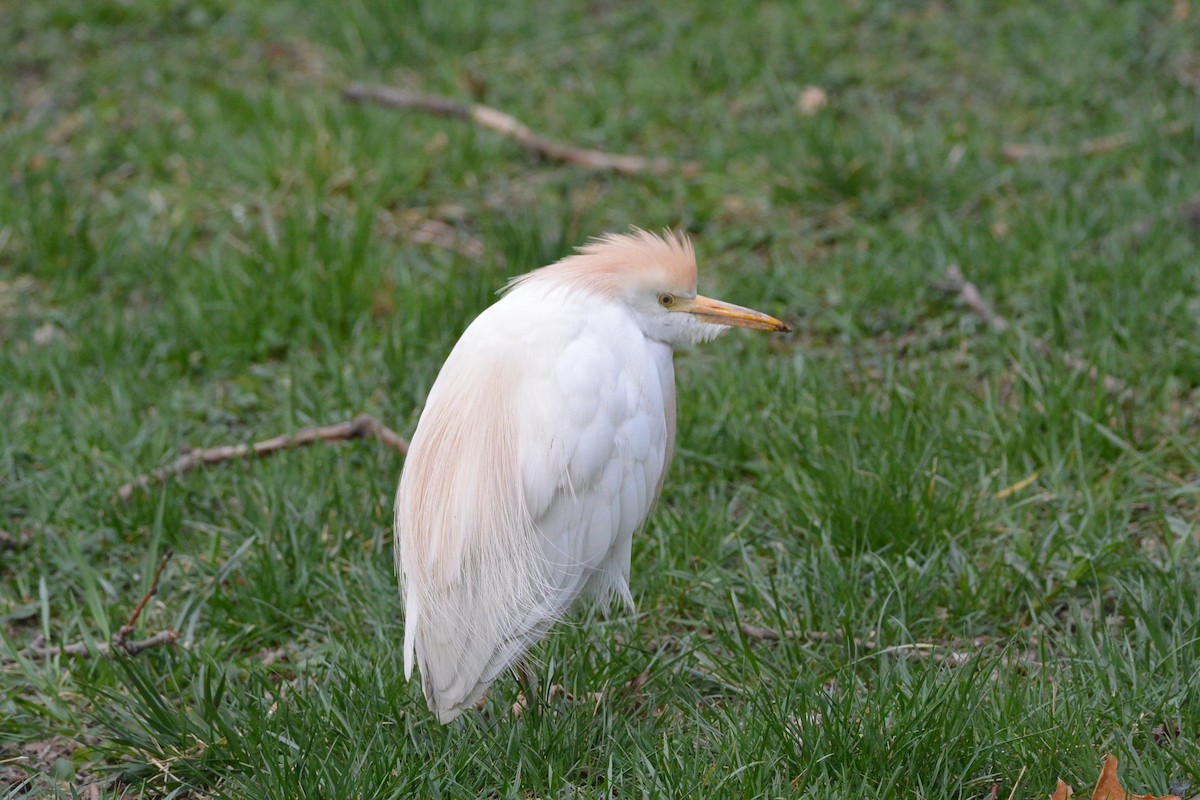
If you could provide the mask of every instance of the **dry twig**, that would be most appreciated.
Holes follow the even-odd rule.
[[[771,629],[754,625],[747,623],[738,623],[737,628],[741,634],[750,640],[767,641],[772,641],[779,640],[781,637],[779,633]]]
[[[951,265],[947,270],[947,287],[952,291],[957,292],[965,305],[991,327],[998,331],[1005,331],[1009,326],[1008,321],[992,309],[974,284],[966,280],[960,269],[957,265]]]
[[[173,556],[173,551],[167,550],[160,560],[149,587],[133,611],[127,623],[114,634],[111,642],[100,642],[92,646],[83,641],[65,645],[46,646],[44,637],[39,635],[25,648],[17,653],[17,659],[5,658],[4,662],[25,658],[50,658],[61,656],[86,658],[95,655],[106,657],[115,652],[135,656],[146,650],[174,643],[180,637],[177,632],[170,630],[163,631],[141,640],[129,639],[141,614],[151,598],[157,595],[159,583],[166,565]]]
[[[1060,146],[1011,143],[1003,146],[1002,153],[1006,160],[1015,161],[1038,159],[1051,159],[1105,154],[1131,145],[1136,139],[1129,131],[1086,140],[1075,146]],[[1189,129],[1189,124],[1181,119],[1166,126],[1160,131],[1164,135],[1179,135]]]
[[[542,136],[512,116],[486,105],[461,102],[448,98],[379,85],[352,84],[342,90],[342,99],[352,103],[369,103],[395,109],[417,111],[447,118],[467,121],[513,140],[527,150],[541,157],[602,171],[613,171],[624,174],[666,174],[676,172],[695,174],[699,166],[692,162],[679,164],[670,159],[617,154],[579,147]]]
[[[173,550],[169,549],[163,553],[152,579],[151,584],[131,615],[127,623],[120,628],[113,638],[114,646],[124,649],[129,644],[128,638],[132,633],[140,616],[150,599],[158,594],[158,585],[165,567],[173,556]]]
[[[971,653],[958,651],[943,652],[944,647],[933,643],[916,642],[893,645],[878,650],[876,655],[886,655],[909,656],[919,658],[931,658],[936,662],[949,667],[958,667],[967,663],[971,657]]]
[[[46,647],[44,643],[34,643],[19,652],[18,655],[25,658],[50,658],[61,656],[86,658],[95,655],[106,657],[110,656],[116,648],[115,643],[99,642],[92,647],[86,642],[81,641],[67,645]],[[179,638],[179,634],[172,630],[163,631],[141,640],[127,640],[119,648],[119,652],[132,656],[135,656],[146,650],[161,646],[172,644]]]
[[[185,474],[199,466],[252,457],[266,457],[281,451],[311,445],[318,442],[336,442],[373,437],[402,454],[407,454],[408,442],[372,416],[363,414],[350,421],[304,429],[294,434],[283,435],[248,445],[232,445],[187,451],[172,463],[121,486],[116,493],[121,501],[128,500],[137,489],[145,489],[154,483]]]
[[[1001,332],[1012,327],[1008,320],[992,309],[974,284],[966,280],[957,265],[952,265],[946,272],[947,281],[933,285],[937,289],[958,295],[965,306],[994,330]],[[1022,337],[1027,339],[1036,352],[1045,357],[1059,360],[1070,369],[1086,373],[1090,379],[1100,383],[1107,392],[1123,402],[1132,397],[1132,391],[1124,381],[1112,375],[1102,372],[1093,364],[1068,352],[1058,352],[1044,339],[1033,337]]]
[[[788,630],[781,633],[772,629],[747,623],[738,623],[731,626],[733,631],[740,634],[753,641],[777,641],[781,639],[791,639],[796,638],[796,631]],[[820,643],[845,640],[845,634],[841,631],[835,631],[832,635],[824,631],[807,631],[800,635],[809,642]],[[851,640],[855,647],[863,647],[868,650],[873,650],[876,646],[875,642],[870,640],[864,641],[854,636]]]

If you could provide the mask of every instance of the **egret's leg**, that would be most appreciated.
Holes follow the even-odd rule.
[[[528,660],[523,658],[518,664],[515,669],[521,691],[532,706],[536,701],[540,701],[538,680],[535,671],[530,665]]]
[[[574,702],[574,697],[566,691],[563,685],[556,683],[550,684],[544,694],[540,688],[538,677],[528,660],[522,659],[514,669],[520,689],[518,697],[513,709],[514,716],[518,718],[531,709],[537,709],[535,713],[539,713],[548,708],[550,703],[557,699],[570,703]]]
[[[541,699],[538,694],[538,682],[536,676],[527,659],[522,658],[513,669],[519,685],[519,693],[512,710],[514,718],[519,718],[531,708],[536,708],[540,713],[542,704]]]

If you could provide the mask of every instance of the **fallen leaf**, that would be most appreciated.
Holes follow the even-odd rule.
[[[1090,800],[1182,800],[1177,795],[1160,796],[1152,795],[1127,794],[1118,780],[1118,761],[1114,756],[1108,755],[1100,776]],[[1072,788],[1060,779],[1051,800],[1072,800]]]
[[[1148,794],[1144,795],[1128,795],[1118,781],[1117,759],[1110,755],[1106,759],[1100,778],[1093,793],[1092,800],[1182,800],[1178,796],[1172,795],[1160,797]]]

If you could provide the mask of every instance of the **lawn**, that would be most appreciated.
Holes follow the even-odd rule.
[[[1200,794],[1200,5],[1177,3],[590,2],[48,0],[0,3],[0,789],[2,797],[205,798],[604,797],[1047,798],[1060,777],[1086,793],[1110,752],[1132,791]],[[537,651],[540,679],[573,695],[514,719],[515,680],[498,681],[486,709],[442,728],[401,670],[402,612],[392,564],[391,505],[403,457],[370,439],[206,467],[119,499],[118,488],[193,448],[245,443],[369,413],[409,436],[437,370],[458,335],[508,278],[557,258],[590,236],[633,226],[685,229],[697,242],[701,291],[790,320],[794,335],[734,334],[678,355],[679,447],[659,505],[634,543],[632,584],[637,615],[578,609]],[[470,122],[343,102],[339,90],[359,80],[487,104],[572,145],[693,163],[661,174],[619,174],[546,159]],[[117,657],[96,652],[126,625],[167,550],[174,552],[129,639],[178,633],[175,643]],[[65,644],[91,657],[45,652]]]

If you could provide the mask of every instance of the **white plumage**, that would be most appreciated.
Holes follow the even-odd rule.
[[[753,311],[695,296],[695,258],[685,238],[637,232],[594,240],[573,256],[513,281],[505,295],[470,324],[440,370],[414,434],[398,490],[396,510],[396,547],[405,605],[405,673],[419,666],[429,707],[446,723],[477,702],[500,673],[515,665],[581,595],[619,598],[632,609],[629,581],[631,540],[653,505],[670,462],[676,426],[672,347],[715,337],[727,324],[786,331],[784,323]]]

